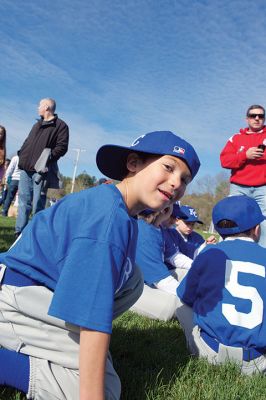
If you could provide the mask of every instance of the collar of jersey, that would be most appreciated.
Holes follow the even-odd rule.
[[[232,241],[238,239],[248,241],[254,242],[255,241],[251,238],[243,236],[244,237],[240,236],[237,236],[239,237],[228,237],[223,240],[226,241]]]

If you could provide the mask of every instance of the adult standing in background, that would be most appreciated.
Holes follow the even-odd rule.
[[[8,216],[8,211],[11,204],[18,190],[19,181],[20,177],[20,171],[18,167],[18,164],[19,158],[16,154],[15,156],[13,156],[5,174],[5,180],[7,187],[7,194],[3,204],[2,215],[3,216]]]
[[[255,199],[260,207],[263,214],[266,216],[266,151],[265,153],[266,141],[265,110],[261,105],[253,105],[248,108],[246,115],[246,119],[248,127],[242,129],[236,134],[231,137],[226,144],[220,155],[221,163],[223,168],[231,169],[230,186],[230,196],[235,195],[247,195]],[[261,235],[259,244],[266,248],[266,222],[261,222]]]
[[[55,114],[56,105],[55,100],[49,98],[45,98],[40,101],[38,109],[38,113],[41,118],[33,126],[29,134],[18,153],[19,157],[19,168],[21,169],[19,187],[19,198],[18,215],[15,228],[15,236],[18,237],[28,222],[31,211],[34,214],[46,207],[43,198],[44,182],[46,182],[46,188],[50,187],[48,181],[53,178],[57,179],[58,168],[57,164],[57,160],[67,152],[69,139],[69,130],[67,124]],[[39,174],[35,167],[36,162],[42,157],[44,149],[52,149],[43,174]]]
[[[2,180],[5,173],[5,168],[6,150],[6,131],[5,127],[0,125],[0,184]]]

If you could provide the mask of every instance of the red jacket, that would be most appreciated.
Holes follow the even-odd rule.
[[[256,147],[264,142],[266,145],[266,126],[258,133],[247,133],[248,128],[240,129],[240,132],[234,135],[229,139],[221,153],[220,158],[222,167],[224,168],[231,169],[231,175],[230,182],[232,183],[249,186],[260,186],[266,184],[266,149],[261,159],[251,160],[246,158],[246,151],[251,147]]]

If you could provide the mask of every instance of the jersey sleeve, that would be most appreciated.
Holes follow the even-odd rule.
[[[64,320],[75,325],[111,334],[112,328],[114,295],[121,279],[122,267],[126,262],[125,257],[119,248],[107,242],[102,242],[86,238],[80,238],[74,240],[71,247],[71,251],[65,259],[61,274],[57,283],[49,310],[49,314]]]
[[[194,302],[197,298],[198,292],[198,288],[200,277],[200,269],[201,263],[200,256],[193,261],[193,262],[187,274],[184,278],[180,283],[177,289],[177,294],[179,297],[183,302],[191,307],[193,307]]]
[[[141,235],[138,240],[137,246],[136,257],[136,262],[142,271],[144,278],[145,284],[151,285],[171,275],[168,268],[164,262],[163,245],[163,239],[161,230],[157,230],[153,227],[150,227],[150,229],[145,231],[145,239],[142,231]]]
[[[229,139],[222,151],[220,155],[221,166],[224,168],[231,169],[239,168],[245,164],[247,160],[246,153],[245,151],[239,151],[234,142],[234,137],[230,139]]]

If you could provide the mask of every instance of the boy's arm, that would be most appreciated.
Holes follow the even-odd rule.
[[[110,336],[109,334],[97,331],[80,328],[80,350],[79,361],[80,383],[80,400],[104,400],[105,396],[104,389],[104,384],[106,363],[107,353],[109,348]]]

